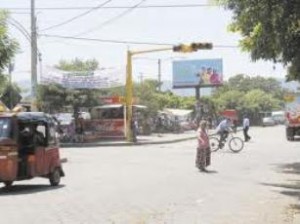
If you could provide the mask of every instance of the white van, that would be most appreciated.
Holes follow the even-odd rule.
[[[277,124],[284,124],[285,122],[285,112],[283,111],[275,111],[271,113],[271,116]]]

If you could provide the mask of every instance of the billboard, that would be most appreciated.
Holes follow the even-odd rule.
[[[173,88],[186,88],[205,87],[209,87],[222,85],[223,81],[223,66],[222,59],[205,59],[201,60],[196,60],[174,61],[173,64]]]

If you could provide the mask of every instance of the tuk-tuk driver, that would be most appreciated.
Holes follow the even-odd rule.
[[[37,129],[38,127],[37,123],[35,126],[34,124],[34,129],[33,136],[34,144],[38,146],[43,146],[45,143],[45,138],[43,133],[37,130],[39,129]]]

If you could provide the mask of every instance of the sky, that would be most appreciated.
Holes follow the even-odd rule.
[[[249,53],[243,52],[237,47],[221,47],[225,46],[237,46],[241,38],[239,34],[228,32],[228,26],[232,19],[232,13],[218,6],[186,7],[171,7],[137,8],[133,6],[159,6],[202,4],[207,4],[211,1],[201,0],[79,0],[36,0],[37,23],[39,36],[38,41],[38,48],[42,55],[42,62],[39,66],[39,74],[46,70],[46,66],[52,66],[62,59],[70,60],[76,57],[84,59],[94,58],[98,60],[101,68],[116,68],[120,76],[125,79],[126,53],[128,49],[135,51],[154,49],[164,47],[165,45],[121,44],[102,42],[52,38],[43,36],[42,34],[66,36],[75,36],[87,38],[124,41],[129,42],[145,42],[165,44],[175,44],[197,42],[211,42],[215,47],[211,50],[204,50],[193,53],[175,53],[171,51],[151,53],[135,56],[133,60],[133,77],[136,82],[146,78],[158,79],[158,59],[161,59],[161,68],[162,80],[172,80],[172,60],[206,59],[223,58],[223,75],[225,80],[234,75],[243,73],[252,76],[261,75],[267,77],[284,78],[286,70],[282,65],[264,61],[252,62]],[[30,80],[30,44],[21,32],[13,26],[10,26],[10,33],[20,44],[20,49],[15,59],[15,69],[12,75],[14,81]],[[19,22],[30,33],[30,0],[0,0],[0,8],[11,8],[11,17]],[[41,8],[95,7],[106,2],[106,7],[116,7],[95,10],[68,23],[59,26],[53,27],[90,10],[89,9],[77,10],[46,10]],[[118,6],[134,7],[129,10]]]

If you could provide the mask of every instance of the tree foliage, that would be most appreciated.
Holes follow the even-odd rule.
[[[84,60],[77,58],[74,59],[70,61],[64,60],[60,60],[58,64],[55,67],[61,70],[68,71],[95,71],[99,66],[99,62],[95,59],[89,59],[84,61]]]
[[[0,92],[2,92],[5,87],[6,85],[7,87],[8,82],[7,78],[2,74],[4,68],[7,67],[14,56],[18,48],[18,45],[16,41],[8,35],[8,29],[7,22],[8,16],[7,12],[3,11],[0,10]]]
[[[258,76],[256,77],[252,77],[245,75],[237,75],[232,77],[221,87],[216,91],[212,97],[217,113],[226,109],[234,109],[238,110],[242,114],[247,113],[251,118],[256,119],[256,122],[258,122],[260,117],[260,112],[270,112],[274,110],[279,110],[283,107],[284,103],[283,98],[283,94],[285,90],[281,88],[279,81],[272,78],[266,78]]]
[[[8,28],[7,23],[8,15],[6,12],[2,11],[0,11],[0,68],[1,70],[6,67],[14,56],[18,47],[18,45],[16,41],[8,35]]]
[[[139,99],[139,103],[144,105],[148,107],[148,112],[150,115],[154,115],[158,112],[156,111],[162,110],[165,108],[191,109],[194,109],[195,101],[194,97],[184,97],[178,96],[174,94],[170,91],[163,92],[157,91],[159,84],[159,82],[155,80],[148,79],[143,82],[144,83],[138,84],[136,82],[135,86],[134,95]]]
[[[289,72],[287,76],[287,80],[300,80],[300,21],[300,0],[288,0],[283,1],[273,0],[248,1],[242,0],[216,0],[234,13],[233,21],[230,27],[232,31],[241,33],[243,37],[241,43],[242,49],[251,52],[251,56],[253,60],[263,59],[272,60],[275,62],[281,62],[289,68]]]
[[[58,111],[62,111],[64,107],[69,106],[73,107],[75,113],[81,107],[90,107],[95,106],[99,103],[98,99],[100,95],[101,91],[93,89],[68,89],[64,88],[60,85],[56,84],[51,84],[49,85],[40,85],[38,89],[38,104],[41,110],[52,113]],[[71,61],[61,60],[58,65],[54,66],[57,68],[66,71],[95,71],[98,67],[98,62],[94,59],[84,61],[76,58]]]

